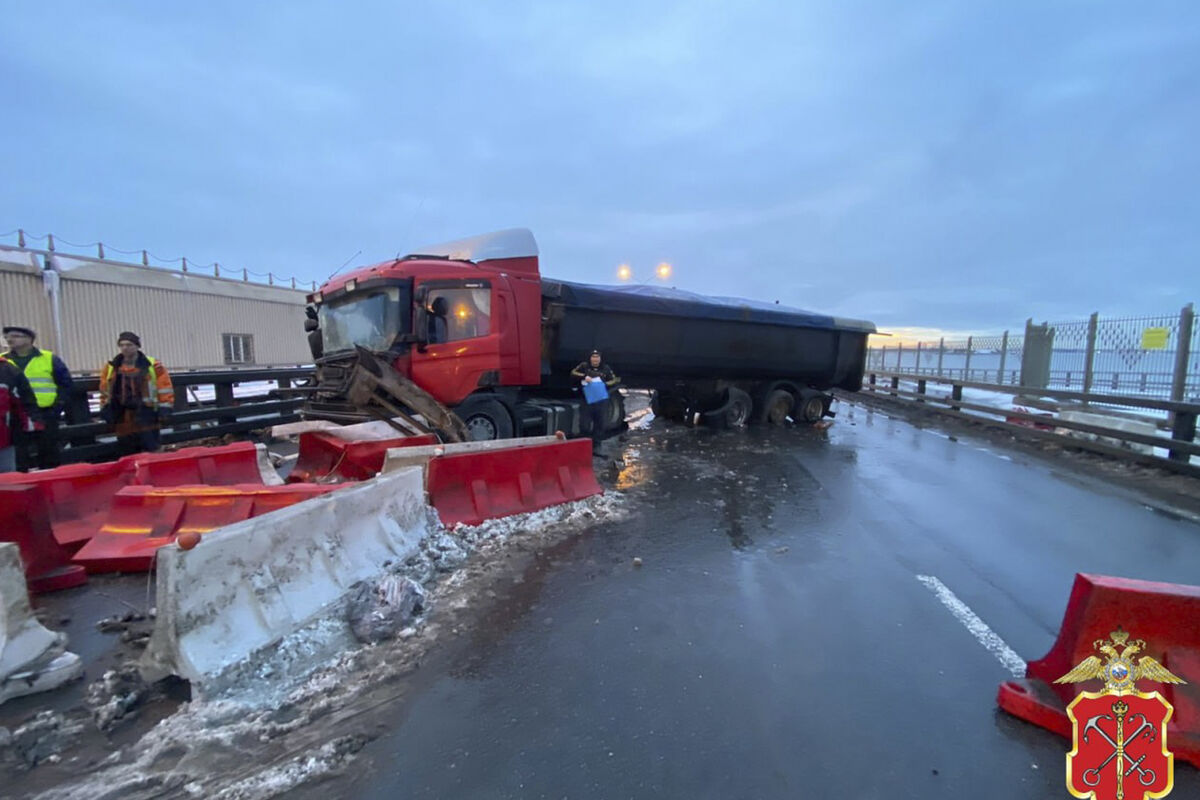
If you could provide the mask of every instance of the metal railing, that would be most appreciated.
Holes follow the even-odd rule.
[[[964,398],[964,388],[1010,394],[1016,399],[1028,391],[1022,386],[1002,388],[995,384],[906,372],[867,370],[862,388],[869,396],[916,403],[932,411],[1001,427],[1024,435],[1056,442],[1062,446],[1083,449],[1122,459],[1155,466],[1200,478],[1200,465],[1191,464],[1193,457],[1200,457],[1200,445],[1195,442],[1197,418],[1200,413],[1200,403],[1179,402],[1147,397],[1045,389],[1037,389],[1036,396],[1060,401],[1081,401],[1110,410],[1117,409],[1166,413],[1169,419],[1170,438],[1136,430],[1126,430],[1042,414],[1016,407],[1002,408],[972,401],[971,397]],[[930,383],[950,386],[949,396],[939,396],[929,392]],[[1138,452],[1103,440],[1115,440],[1126,445],[1133,444],[1152,449],[1150,453]],[[1063,436],[1062,429],[1097,437],[1093,440]],[[1167,450],[1166,457],[1154,454],[1154,449]]]
[[[172,372],[171,377],[175,392],[173,413],[162,434],[164,445],[248,432],[298,420],[302,397],[282,391],[312,377],[313,369],[310,365],[280,368]],[[94,420],[98,402],[98,376],[75,377],[73,392],[66,410],[66,424],[60,430],[60,442],[66,445],[61,455],[64,463],[105,460],[116,456],[116,445],[111,425]]]
[[[868,352],[868,369],[898,371],[910,374],[952,378],[1006,386],[1017,385],[1164,398],[1177,401],[1200,400],[1200,328],[1196,327],[1191,303],[1175,315],[1111,318],[1092,314],[1088,319],[1035,325],[1028,319],[1024,333],[974,336],[871,347]]]

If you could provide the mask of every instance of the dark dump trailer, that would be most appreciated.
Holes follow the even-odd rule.
[[[871,322],[829,316],[793,308],[737,298],[711,297],[655,286],[611,287],[542,279],[544,385],[562,386],[569,370],[594,348],[599,349],[627,386],[656,392],[655,412],[671,418],[688,419],[698,412],[710,420],[740,425],[757,415],[760,420],[779,422],[790,416],[811,423],[830,413],[830,388],[860,389],[865,367],[867,337],[876,330]]]

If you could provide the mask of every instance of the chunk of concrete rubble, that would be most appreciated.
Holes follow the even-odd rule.
[[[109,731],[116,722],[131,715],[148,697],[150,688],[135,664],[129,663],[115,670],[107,670],[101,679],[89,685],[85,700],[97,727],[102,731]]]
[[[69,719],[60,713],[49,711],[41,711],[32,720],[22,725],[12,732],[8,747],[24,765],[31,768],[46,761],[50,761],[70,747],[75,739],[84,729],[84,724],[78,720]]]
[[[393,638],[412,623],[425,604],[425,593],[419,584],[410,578],[396,575],[388,575],[376,582],[363,582],[349,599],[347,606],[347,619],[356,638],[362,643],[373,643]]]

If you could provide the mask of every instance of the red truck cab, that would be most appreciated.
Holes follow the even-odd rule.
[[[418,253],[358,269],[330,280],[309,296],[320,332],[323,361],[354,353],[356,344],[386,357],[394,368],[446,406],[454,407],[482,388],[536,386],[540,382],[541,295],[537,245],[527,229],[515,229],[423,248]]]

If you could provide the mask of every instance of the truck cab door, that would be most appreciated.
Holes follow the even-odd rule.
[[[411,354],[411,378],[420,386],[445,405],[456,405],[482,385],[487,385],[499,371],[499,331],[494,323],[493,306],[493,290],[490,280],[433,280],[422,283],[415,294],[424,312],[413,316],[421,330],[414,331],[420,344]]]

